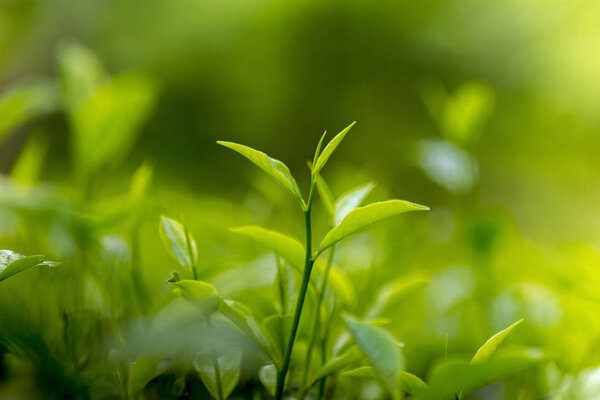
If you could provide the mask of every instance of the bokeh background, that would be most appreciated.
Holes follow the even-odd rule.
[[[431,206],[431,213],[405,216],[380,225],[342,246],[336,261],[354,284],[359,309],[370,301],[374,289],[398,276],[428,275],[430,282],[410,293],[389,314],[392,332],[406,344],[408,370],[423,377],[444,351],[446,333],[450,353],[470,354],[494,332],[522,317],[527,321],[514,335],[514,342],[542,349],[554,360],[544,370],[499,386],[481,398],[539,398],[560,387],[566,398],[597,398],[600,383],[593,369],[600,361],[600,179],[600,3],[593,1],[380,1],[242,1],[214,2],[195,0],[0,0],[0,246],[24,254],[44,254],[65,264],[55,270],[32,270],[0,284],[0,316],[5,347],[27,349],[4,357],[1,389],[8,393],[54,393],[52,387],[98,388],[106,377],[107,352],[89,346],[85,362],[73,360],[73,345],[57,348],[65,311],[85,314],[75,336],[89,338],[81,343],[104,343],[110,320],[125,324],[135,315],[148,315],[162,308],[169,291],[165,280],[175,268],[156,233],[160,213],[185,219],[198,243],[202,276],[233,296],[255,305],[258,314],[269,315],[268,296],[255,291],[270,284],[262,274],[237,284],[221,274],[264,256],[266,250],[228,232],[228,227],[257,223],[302,238],[302,216],[289,195],[240,157],[215,144],[220,139],[245,143],[287,163],[304,191],[310,178],[306,165],[323,130],[335,134],[354,120],[358,122],[323,172],[335,195],[370,180],[378,185],[368,199],[402,198]],[[318,204],[315,216],[318,236],[326,231],[325,213]],[[102,92],[85,113],[76,113],[78,105],[98,93]],[[148,296],[144,306],[133,305],[132,291]],[[256,282],[251,291],[240,285]]]

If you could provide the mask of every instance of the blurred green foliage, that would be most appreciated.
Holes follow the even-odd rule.
[[[335,132],[355,119],[359,122],[322,175],[331,187],[320,191],[314,213],[314,234],[319,241],[328,230],[333,199],[359,185],[376,182],[367,199],[406,198],[431,206],[429,215],[409,216],[375,228],[335,247],[334,270],[356,295],[344,304],[353,315],[386,320],[385,329],[403,344],[403,373],[412,373],[431,385],[424,398],[440,398],[461,389],[464,399],[597,399],[600,392],[599,300],[600,264],[598,219],[599,71],[600,5],[589,0],[561,3],[505,1],[368,2],[364,1],[214,2],[195,0],[84,0],[3,0],[0,9],[0,248],[61,262],[55,269],[32,266],[0,282],[0,398],[121,398],[142,393],[147,398],[206,398],[214,388],[204,389],[209,371],[194,355],[207,352],[205,338],[217,336],[216,349],[228,349],[222,365],[236,365],[241,351],[241,374],[232,399],[259,393],[273,371],[264,367],[265,352],[242,330],[227,329],[224,322],[207,329],[197,318],[197,309],[174,295],[167,281],[174,269],[185,280],[194,271],[231,302],[229,312],[243,320],[249,315],[234,305],[243,302],[259,322],[279,312],[273,301],[279,263],[267,249],[229,230],[233,227],[258,224],[303,238],[302,219],[292,198],[262,173],[214,143],[218,138],[249,144],[285,161],[304,191],[310,184],[303,173],[323,128]],[[337,375],[336,398],[385,398],[391,388],[368,368]],[[194,238],[197,259],[181,254],[181,267],[164,248],[157,228],[161,214],[181,220]],[[488,337],[522,318],[526,320],[500,345],[498,357],[479,369],[468,363]],[[298,359],[302,359],[311,324],[301,324]],[[288,265],[290,279],[283,297],[295,295],[298,283]],[[330,329],[336,334],[346,326],[339,317]],[[404,376],[402,391],[415,382]]]

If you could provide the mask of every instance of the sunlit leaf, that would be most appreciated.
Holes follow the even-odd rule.
[[[389,391],[396,394],[399,376],[404,366],[404,358],[398,343],[390,333],[383,329],[361,321],[345,313],[343,317],[350,332],[357,344],[365,354],[370,362],[380,375]]]
[[[186,234],[185,227],[179,222],[171,218],[164,216],[160,216],[159,233],[162,241],[169,254],[182,266],[189,269],[192,269],[197,260],[198,255],[196,242],[190,233]],[[190,247],[191,245],[193,259],[190,258]],[[190,239],[190,243],[188,243],[188,236]]]
[[[319,173],[330,157],[347,134],[356,122],[353,122],[347,127],[335,136],[327,145],[319,156],[313,168],[314,174]]]
[[[271,359],[276,365],[280,365],[282,356],[278,346],[269,335],[264,327],[254,316],[252,311],[240,303],[230,300],[221,299],[218,310],[222,314],[234,325],[244,333],[253,339]]]
[[[262,152],[240,144],[224,141],[217,141],[218,144],[229,148],[237,152],[245,157],[264,171],[293,195],[303,207],[305,204],[298,186],[289,169],[284,163],[276,159],[270,157]]]
[[[264,366],[259,369],[258,375],[260,380],[263,385],[273,397],[275,393],[276,382],[277,376],[277,370],[274,364],[270,364]]]
[[[199,309],[202,315],[206,318],[209,316],[219,308],[220,297],[217,292],[214,286],[206,282],[194,280],[181,280],[174,282],[168,282],[175,287],[174,292],[187,300],[197,308]]]
[[[327,131],[325,131],[321,137],[318,143],[317,147],[315,151],[314,157],[312,162],[309,166],[311,169],[312,170],[312,166],[316,165],[317,161],[318,158],[321,153],[322,146],[327,133]],[[313,172],[313,177],[315,176]]]
[[[372,224],[387,218],[410,211],[428,210],[428,207],[400,200],[390,200],[371,204],[357,208],[348,213],[341,223],[328,232],[320,243],[318,252],[320,253],[334,244]]]
[[[222,400],[227,399],[233,391],[238,383],[240,378],[240,369],[242,352],[228,352],[217,358],[219,370],[219,379],[217,379],[216,370],[213,361],[213,356],[210,354],[202,353],[197,356],[194,362],[194,365],[207,389],[215,399]]]
[[[156,96],[156,91],[152,83],[141,75],[127,74],[116,77],[104,84],[73,113],[73,146],[76,165],[84,175],[93,173],[102,167],[121,160],[128,152],[135,142],[140,127],[148,117]]]
[[[436,400],[454,397],[463,391],[467,392],[473,389],[498,380],[513,374],[542,362],[545,358],[542,352],[536,349],[527,349],[508,352],[492,359],[475,365],[466,361],[450,360],[442,362],[432,371],[428,380],[428,388],[415,397],[419,400]]]
[[[488,360],[498,347],[511,332],[515,328],[525,320],[520,319],[508,327],[501,331],[495,334],[482,346],[478,350],[474,356],[471,361],[472,364],[479,364]]]
[[[360,186],[351,190],[339,197],[335,204],[334,221],[334,225],[339,225],[348,214],[351,211],[358,207],[363,202],[365,197],[371,192],[374,187],[374,183],[370,182]]]
[[[40,255],[24,256],[9,250],[0,250],[0,282],[16,274],[25,270],[39,265],[43,265],[51,267],[58,265],[58,263],[48,262],[44,263],[45,257]]]

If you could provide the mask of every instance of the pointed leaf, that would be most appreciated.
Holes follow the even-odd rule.
[[[494,335],[482,346],[479,349],[474,356],[471,361],[472,364],[479,364],[483,362],[488,360],[498,347],[511,332],[515,328],[525,320],[520,319],[505,329],[499,332]]]
[[[328,232],[320,243],[318,252],[320,253],[332,245],[370,225],[387,218],[410,211],[428,210],[428,207],[400,200],[389,200],[387,201],[373,203],[366,206],[357,208],[348,213],[341,223]]]
[[[402,371],[399,376],[398,389],[413,396],[421,392],[427,388],[427,384],[418,377],[405,371]],[[357,378],[363,378],[377,381],[385,385],[381,378],[374,368],[370,366],[364,366],[352,370],[343,372],[342,375]]]
[[[317,160],[321,152],[322,145],[326,136],[327,132],[326,130],[321,137],[318,143],[314,156],[312,163],[308,166],[311,168],[312,171],[312,166],[316,165]],[[314,173],[311,175],[315,176]]]
[[[160,217],[159,233],[164,246],[172,257],[182,266],[191,270],[196,262],[198,256],[196,243],[191,234],[186,235],[186,229],[181,223],[164,215]],[[190,253],[187,239],[188,235],[190,239],[193,259],[190,258]]]
[[[214,286],[206,282],[194,280],[180,280],[176,282],[171,282],[168,284],[175,286],[174,292],[187,300],[192,304],[199,309],[204,318],[208,317],[218,309],[220,298]]]
[[[149,382],[164,371],[164,365],[161,369],[161,364],[159,360],[155,358],[139,357],[132,364],[129,371],[128,382],[128,390],[131,397],[135,397],[146,385]]]
[[[289,313],[285,315],[273,315],[268,317],[263,321],[263,325],[267,331],[271,336],[274,342],[278,345],[280,350],[283,355],[291,329],[293,316]]]
[[[317,371],[312,379],[312,384],[317,381],[328,376],[338,372],[364,359],[365,356],[361,350],[356,346],[352,346],[346,351],[342,354],[331,359],[317,370]]]
[[[254,316],[251,310],[250,310],[240,303],[234,301],[221,299],[218,311],[230,320],[229,321],[244,333],[256,341],[256,342],[277,366],[281,363],[282,356],[277,345],[269,335],[264,327]]]
[[[339,225],[349,212],[360,206],[366,196],[371,192],[374,187],[374,183],[370,182],[360,186],[351,190],[339,197],[335,204],[334,221],[334,225]]]
[[[260,368],[258,375],[260,380],[263,385],[272,396],[274,396],[275,392],[277,375],[277,371],[275,365],[270,364],[264,366]]]
[[[450,398],[463,391],[467,392],[473,389],[490,383],[519,372],[524,369],[529,368],[545,360],[544,354],[536,349],[523,349],[500,354],[496,357],[476,365],[460,360],[452,360],[444,361],[433,369],[428,380],[428,388],[417,395],[416,400],[436,400]]]
[[[0,282],[18,273],[35,266],[42,265],[53,267],[57,265],[57,263],[48,262],[44,262],[45,256],[38,255],[30,256],[24,256],[9,250],[0,250]]]
[[[319,173],[330,157],[347,134],[356,122],[353,122],[347,127],[335,136],[327,145],[323,151],[319,156],[314,166],[314,170],[313,174]]]
[[[233,232],[241,234],[250,238],[258,242],[274,251],[289,262],[294,267],[300,270],[303,269],[305,253],[303,245],[295,239],[277,231],[268,229],[258,226],[243,226],[230,229]]]
[[[222,393],[222,399],[227,399],[239,382],[240,376],[240,371],[242,352],[234,351],[236,352],[229,352],[217,358],[219,369],[221,387],[219,391],[217,378],[213,362],[212,355],[203,353],[198,355],[194,362],[194,366],[199,373],[203,382],[213,397],[219,400],[219,393]]]
[[[354,338],[357,344],[365,354],[380,375],[389,391],[396,394],[399,376],[404,366],[404,359],[400,348],[396,340],[390,333],[383,329],[358,320],[346,313],[343,318],[351,334]]]
[[[217,141],[218,144],[229,148],[237,152],[252,162],[264,171],[293,195],[304,208],[304,202],[298,186],[289,169],[284,163],[276,159],[270,157],[266,154],[262,152],[240,144],[224,141]]]

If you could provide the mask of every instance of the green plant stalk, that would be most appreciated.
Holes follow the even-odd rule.
[[[216,355],[216,351],[214,345],[214,343],[211,338],[211,355],[214,371],[215,369],[215,377],[217,389],[217,393],[220,400],[224,399],[222,386],[221,375],[218,359]],[[207,322],[207,327],[212,331],[212,325],[210,321],[210,317],[208,317]]]
[[[315,259],[312,255],[312,250],[311,245],[312,241],[311,220],[311,215],[312,205],[314,197],[316,185],[316,179],[313,177],[306,207],[304,211],[306,232],[306,242],[305,265],[302,282],[297,300],[289,338],[283,361],[282,368],[278,371],[276,383],[276,389],[274,399],[278,400],[282,399],[285,383],[285,379],[288,371],[294,344],[298,328],[303,306],[307,291],[312,269]]]
[[[281,304],[281,315],[284,316],[287,312],[287,304],[286,291],[284,281],[285,267],[282,263],[278,254],[275,254],[277,270],[278,274],[278,279],[279,293]]]
[[[333,315],[335,315],[337,310],[337,305],[334,297],[333,309],[325,327],[323,336],[321,342],[321,354],[322,358],[321,361],[323,365],[327,362],[327,345],[330,331],[333,319]],[[318,385],[318,393],[317,400],[322,400],[325,394],[326,384],[328,377],[324,377],[319,380]]]
[[[329,274],[332,264],[334,252],[334,245],[330,251],[325,271],[324,272],[323,281],[318,296],[316,307],[316,314],[305,358],[305,366],[302,378],[301,385],[304,389],[302,395],[300,396],[300,400],[304,399],[309,389],[307,386],[308,374],[310,367],[312,356],[312,350],[315,344],[319,330],[320,322],[321,307],[327,287]]]

